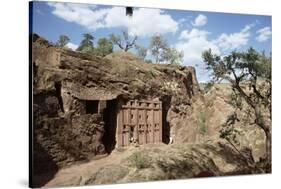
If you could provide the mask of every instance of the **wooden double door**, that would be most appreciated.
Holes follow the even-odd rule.
[[[135,143],[139,144],[156,143],[162,142],[162,105],[161,101],[131,100],[120,106],[119,112],[117,116],[117,137],[116,135],[117,142],[117,146],[128,146]]]

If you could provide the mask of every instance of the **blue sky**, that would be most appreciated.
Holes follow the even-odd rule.
[[[71,49],[78,46],[82,38],[82,33],[90,33],[97,39],[101,37],[106,37],[112,33],[120,34],[122,30],[127,30],[131,36],[138,35],[137,43],[143,46],[148,46],[150,37],[155,34],[161,34],[169,43],[173,47],[184,52],[184,60],[183,64],[187,66],[195,66],[198,80],[202,82],[209,80],[209,75],[205,70],[201,57],[202,51],[211,48],[214,53],[221,55],[225,55],[235,50],[242,51],[252,46],[259,51],[264,51],[268,54],[272,51],[271,28],[271,16],[206,12],[181,10],[134,8],[134,14],[132,18],[126,17],[124,7],[83,4],[46,2],[37,2],[33,3],[33,26],[32,31],[52,42],[56,42],[61,34],[67,35],[71,39],[68,45]]]

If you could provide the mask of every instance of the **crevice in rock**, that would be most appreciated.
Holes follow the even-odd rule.
[[[63,104],[63,100],[61,94],[61,83],[59,82],[55,82],[55,85],[56,95],[58,99],[60,108],[63,113],[65,112],[64,109]]]
[[[164,96],[159,99],[162,101],[162,125],[163,123],[162,129],[163,129],[162,133],[162,137],[163,143],[168,144],[170,140],[170,125],[168,121],[167,120],[167,116],[169,108],[170,110],[171,104],[171,96]]]

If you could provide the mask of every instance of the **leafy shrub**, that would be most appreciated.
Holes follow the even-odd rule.
[[[207,93],[210,91],[214,84],[212,82],[208,82],[204,87],[204,92]]]
[[[237,108],[241,109],[242,107],[242,100],[241,96],[238,95],[237,92],[233,91],[229,94],[229,99],[230,99],[228,103],[234,107]]]
[[[200,132],[203,134],[207,132],[206,123],[206,116],[205,112],[200,112],[199,120]]]
[[[151,59],[146,59],[145,62],[148,63],[153,63]]]
[[[135,152],[131,157],[130,160],[131,158],[131,162],[136,168],[141,169],[147,168],[151,166],[151,162],[147,155],[143,154],[139,152]]]

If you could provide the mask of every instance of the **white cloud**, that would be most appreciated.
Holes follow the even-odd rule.
[[[187,30],[182,31],[179,37],[179,41],[176,45],[176,49],[184,51],[184,64],[189,65],[202,64],[202,52],[206,50],[211,49],[213,53],[220,55],[224,52],[228,50],[232,50],[240,47],[247,44],[250,37],[250,31],[254,24],[248,24],[238,32],[228,34],[224,33],[220,35],[215,39],[208,39],[210,32],[204,30],[200,30],[194,27],[191,31]]]
[[[256,37],[256,40],[259,42],[263,42],[268,40],[271,36],[272,32],[271,33],[271,28],[267,26],[267,27],[262,28],[255,32],[259,35]]]
[[[196,67],[196,70],[199,83],[200,82],[206,81],[210,79],[209,77],[209,73],[206,71],[205,66],[202,59],[202,52],[206,50],[211,49],[214,54],[220,55],[221,53],[219,48],[212,41],[208,40],[207,35],[209,34],[208,32],[199,30],[197,34],[193,28],[193,32],[191,31],[187,33],[185,32],[189,38],[181,41],[175,45],[177,50],[185,52],[184,53],[183,64],[187,66],[192,66]],[[185,34],[182,33],[183,37]],[[191,38],[192,34],[194,36]]]
[[[55,9],[51,12],[58,17],[63,19],[69,22],[73,22],[75,23],[83,26],[90,29],[97,29],[101,27],[103,27],[102,20],[105,16],[107,12],[106,9],[99,10],[95,10],[96,6],[83,4],[67,3],[62,3],[50,2],[47,4]]]
[[[134,34],[140,36],[150,36],[156,33],[162,34],[171,32],[173,33],[177,31],[178,29],[178,24],[175,20],[174,21],[170,15],[166,14],[162,10],[158,9],[151,9],[143,8],[135,9],[134,12],[133,17],[129,17],[124,14],[124,8],[120,7],[113,7],[109,12],[105,19],[106,25],[106,27],[126,27],[128,30],[130,34]]]
[[[199,30],[195,28],[193,28],[190,32],[187,30],[183,30],[180,35],[179,39],[182,40],[187,40],[195,38],[206,38],[209,33],[210,32],[208,32],[204,30]]]
[[[187,21],[187,19],[186,18],[182,18],[178,20],[178,23],[181,24]]]
[[[69,22],[73,22],[77,24],[81,25],[91,30],[96,30],[102,28],[125,27],[131,35],[146,36],[150,36],[156,33],[164,34],[169,32],[174,33],[179,29],[179,25],[171,16],[167,14],[163,11],[159,9],[152,9],[142,8],[134,9],[133,17],[126,16],[125,12],[125,8],[121,7],[114,7],[110,8],[96,9],[96,7],[91,7],[87,5],[82,4],[64,3],[49,3],[50,6],[54,7],[53,14]]]
[[[179,39],[181,40],[180,42],[176,44],[176,48],[179,50],[184,52],[184,64],[189,65],[194,65],[199,63],[202,62],[202,52],[211,48],[213,52],[219,55],[220,51],[218,47],[211,41],[207,38],[210,33],[204,30],[193,29],[190,31],[185,30],[181,32]]]
[[[250,35],[250,31],[254,24],[247,25],[238,32],[228,34],[224,33],[220,35],[214,39],[209,39],[209,36],[211,33],[205,30],[200,30],[194,27],[191,31],[187,30],[182,31],[179,37],[179,42],[174,46],[179,50],[184,52],[184,65],[191,66],[195,66],[197,71],[198,79],[200,81],[210,80],[209,74],[206,70],[202,58],[202,52],[206,50],[211,49],[213,53],[219,55],[223,56],[226,51],[241,47],[243,45],[247,45]]]
[[[192,21],[192,25],[195,26],[202,26],[206,24],[208,20],[206,16],[201,14],[199,14],[195,19],[193,23]]]
[[[76,50],[78,47],[79,46],[73,43],[70,42],[65,46],[73,50]]]
[[[219,36],[214,42],[221,48],[224,50],[229,50],[238,48],[243,45],[245,45],[248,43],[250,36],[250,29],[255,25],[251,24],[248,24],[250,25],[246,25],[240,32],[237,32],[229,34],[224,33]]]
[[[189,24],[187,24],[187,19],[186,18],[182,18],[178,20],[177,21],[177,22],[179,26],[180,27],[182,27]]]

